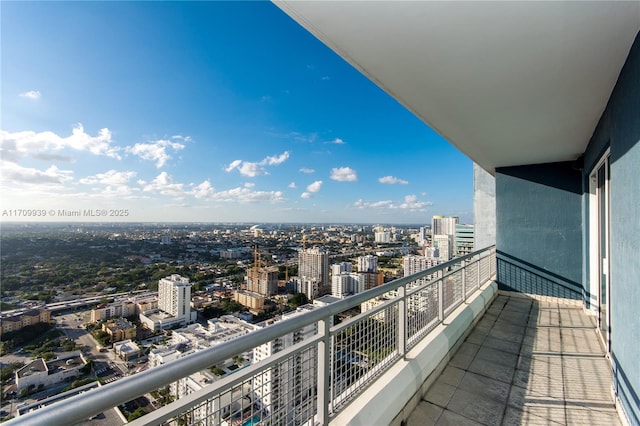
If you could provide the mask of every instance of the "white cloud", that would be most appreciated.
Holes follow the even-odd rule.
[[[413,195],[408,195],[404,197],[404,202],[397,208],[404,209],[408,209],[415,210],[422,209],[427,206],[432,205],[432,203],[419,201],[417,200],[417,196]]]
[[[377,180],[381,183],[388,184],[398,184],[407,185],[409,182],[405,180],[396,177],[390,176],[385,176],[380,178]]]
[[[0,175],[4,183],[25,184],[62,184],[68,181],[72,180],[73,171],[69,170],[60,170],[54,165],[43,171],[38,169],[23,167],[14,163],[3,161],[0,170]]]
[[[346,144],[341,138],[336,138],[332,140],[327,142],[329,144],[343,145]]]
[[[193,196],[198,199],[207,199],[213,196],[215,189],[211,185],[208,180],[194,186],[192,191],[188,192]]]
[[[246,188],[250,188],[255,187],[255,183],[251,182],[246,182],[243,186]]]
[[[295,188],[297,187],[295,182],[291,182],[288,186],[288,188],[296,189]]]
[[[277,165],[281,164],[285,161],[290,157],[290,152],[286,151],[284,152],[278,156],[269,156],[260,162],[261,165]]]
[[[167,151],[169,149],[173,150],[174,152],[179,151],[185,148],[184,144],[179,142],[175,142],[168,140],[160,139],[162,140],[153,141],[149,143],[138,143],[132,146],[126,147],[126,152],[137,156],[145,160],[156,162],[156,167],[160,168],[164,166],[168,160],[172,158]],[[187,136],[186,138],[178,135],[175,139],[186,141],[191,139]]]
[[[298,170],[301,172],[307,174],[315,173],[315,170],[310,168],[302,168]]]
[[[70,157],[56,153],[64,149],[72,149],[78,151],[87,151],[94,155],[103,156],[120,159],[118,152],[120,148],[112,145],[112,136],[110,130],[106,128],[101,129],[97,136],[91,136],[85,132],[82,124],[77,124],[72,130],[72,135],[65,137],[60,136],[50,131],[41,132],[25,131],[11,133],[0,129],[0,150],[3,160],[16,162],[25,157],[40,159],[47,159],[56,158],[65,160],[69,162],[74,160]]]
[[[356,172],[352,169],[348,167],[342,167],[338,168],[332,168],[331,173],[330,179],[342,182],[351,181],[357,181],[357,176]]]
[[[176,196],[180,197],[184,195],[184,185],[179,183],[174,183],[172,177],[165,172],[161,172],[152,182],[148,183],[144,181],[137,181],[143,188],[143,192],[152,192],[159,193],[163,195],[167,195]]]
[[[257,163],[253,162],[243,162],[238,168],[238,170],[242,176],[253,177],[263,174],[268,174],[264,168],[261,168]]]
[[[424,208],[433,204],[430,202],[418,201],[416,195],[406,195],[402,203],[395,203],[390,200],[385,200],[374,202],[368,202],[361,199],[357,200],[354,204],[354,207],[361,209],[386,209],[395,210],[399,209],[403,210],[420,211],[424,210]]]
[[[83,184],[94,184],[98,183],[106,185],[114,185],[119,186],[128,184],[131,179],[136,176],[136,172],[132,171],[119,172],[115,170],[110,170],[104,173],[101,173],[81,179],[79,182]]]
[[[272,203],[285,201],[282,191],[253,191],[248,188],[239,187],[228,190],[215,193],[208,198],[212,201],[248,203],[255,202],[270,202]]]
[[[323,181],[315,181],[307,186],[306,191],[312,193],[316,193],[320,191],[323,183]]]
[[[306,199],[311,198],[312,194],[309,192],[304,192],[301,194],[301,198]]]
[[[40,98],[41,96],[41,92],[36,90],[29,90],[31,91],[24,92],[19,94],[20,97],[22,97],[35,100]]]
[[[127,198],[135,198],[135,192],[139,191],[139,189],[135,189],[125,185],[114,186],[108,185],[102,190],[98,193],[91,194],[85,195],[92,198],[114,198],[118,199]]]
[[[254,177],[260,175],[267,175],[268,173],[263,166],[272,166],[281,164],[287,160],[290,156],[290,152],[286,151],[281,154],[276,156],[268,156],[259,162],[251,162],[240,160],[235,160],[228,165],[224,170],[229,173],[236,168],[241,175],[249,177]]]
[[[235,160],[229,164],[225,169],[226,172],[229,172],[233,170],[239,166],[241,163],[242,165],[242,160]]]
[[[174,135],[170,138],[173,139],[183,140],[185,142],[191,142],[192,140],[192,138],[190,136]]]

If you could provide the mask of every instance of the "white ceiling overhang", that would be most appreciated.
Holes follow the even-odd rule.
[[[525,1],[521,2],[403,1],[275,1],[276,5],[482,167],[491,172],[497,167],[574,160],[582,154],[605,107],[640,26],[640,2],[594,1]]]

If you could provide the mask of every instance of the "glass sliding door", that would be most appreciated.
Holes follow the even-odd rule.
[[[609,174],[610,170],[609,156],[607,155],[598,165],[595,172],[596,190],[597,218],[593,218],[597,224],[597,241],[592,242],[597,244],[597,251],[598,255],[596,260],[598,272],[598,325],[603,342],[608,352],[610,352],[611,333],[610,310],[610,296],[611,292],[610,283],[609,229],[610,217],[610,204],[609,200],[610,196],[610,178]]]

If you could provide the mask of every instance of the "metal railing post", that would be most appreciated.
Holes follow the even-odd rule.
[[[466,265],[467,267],[466,261],[463,260],[461,266],[461,275],[462,295],[462,300],[466,302],[467,298],[466,283]]]
[[[438,288],[438,319],[440,323],[442,323],[444,319],[444,299],[443,282],[442,278],[440,278],[437,284]]]
[[[476,289],[480,288],[481,278],[481,263],[482,259],[479,255],[476,263],[477,267],[477,276]]]
[[[404,358],[406,354],[407,338],[407,311],[406,290],[406,286],[404,285],[398,288],[399,295],[398,310],[398,350],[400,355]]]
[[[318,343],[318,356],[317,360],[318,376],[317,418],[320,425],[328,425],[329,421],[330,387],[331,360],[330,347],[331,342],[330,327],[330,317],[318,320],[318,333],[323,337]]]

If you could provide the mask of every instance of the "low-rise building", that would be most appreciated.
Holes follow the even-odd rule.
[[[141,349],[136,343],[129,339],[115,343],[113,346],[116,355],[120,357],[123,361],[128,361],[139,358],[141,353]]]
[[[48,386],[72,379],[80,375],[79,370],[86,365],[86,361],[81,352],[76,351],[64,354],[51,361],[46,361],[42,358],[35,359],[15,372],[15,378],[16,386],[18,391],[31,387]]]
[[[116,342],[128,339],[133,339],[136,335],[136,326],[128,320],[124,318],[113,318],[105,322],[102,326],[102,330],[106,332],[110,335],[111,342]]]
[[[39,308],[35,309],[31,309],[6,317],[0,319],[0,336],[4,335],[5,333],[19,330],[24,327],[41,323],[48,323],[50,320],[50,311],[44,308]]]

